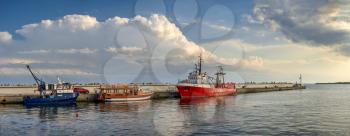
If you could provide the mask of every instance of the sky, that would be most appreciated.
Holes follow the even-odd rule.
[[[103,1],[91,0],[62,0],[58,1],[36,0],[0,0],[0,83],[35,83],[24,65],[30,65],[35,74],[44,80],[52,83],[56,82],[57,76],[66,81],[76,83],[101,82],[105,83],[146,82],[166,82],[175,83],[179,80],[186,78],[187,74],[193,70],[199,54],[203,54],[204,62],[203,70],[213,77],[218,65],[223,65],[226,73],[226,81],[235,82],[296,82],[302,73],[304,83],[350,81],[350,46],[349,42],[350,26],[350,1],[346,0],[203,0],[107,0]]]

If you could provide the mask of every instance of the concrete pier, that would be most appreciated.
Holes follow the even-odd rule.
[[[39,91],[33,91],[37,88],[34,86],[0,86],[0,104],[17,103],[23,103],[23,96],[39,96]],[[305,86],[296,85],[292,84],[237,84],[237,90],[238,94],[249,93],[269,92],[274,91],[281,91],[290,90],[305,89]],[[140,88],[146,91],[152,91],[153,93],[152,99],[176,98],[180,98],[180,96],[175,85],[173,84],[139,84]],[[75,85],[75,87],[85,88],[91,92],[88,94],[80,94],[77,100],[79,102],[92,102],[96,101],[97,95],[99,91],[99,85]]]
[[[293,87],[281,87],[265,88],[238,88],[237,91],[238,94],[253,93],[269,92],[276,91],[280,91],[295,90],[305,89],[305,86],[295,86]]]

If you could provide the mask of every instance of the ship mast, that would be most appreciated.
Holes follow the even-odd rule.
[[[202,64],[203,60],[202,57],[202,53],[200,53],[199,60],[199,64],[198,71],[199,69],[199,74],[201,74],[202,70]]]
[[[223,85],[224,83],[225,85],[224,77],[225,73],[223,71],[223,66],[218,66],[218,70],[216,74],[215,73],[216,77],[216,86],[218,87]]]

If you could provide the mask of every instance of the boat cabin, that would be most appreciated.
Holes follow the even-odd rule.
[[[114,84],[112,85],[101,85],[100,87],[100,91],[98,96],[98,100],[103,101],[104,101],[107,99],[114,99],[128,97],[150,96],[152,93],[147,92],[140,88],[136,85],[120,84]]]

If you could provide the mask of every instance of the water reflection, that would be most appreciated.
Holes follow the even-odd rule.
[[[206,132],[200,129],[201,126],[209,127],[216,123],[220,123],[226,120],[225,113],[227,108],[233,108],[234,96],[229,96],[227,97],[198,98],[183,99],[168,101],[162,101],[155,103],[154,107],[158,107],[154,114],[154,125],[156,130],[163,135],[175,135],[194,134]]]
[[[97,104],[98,110],[102,114],[97,118],[104,124],[112,124],[115,126],[109,128],[105,126],[106,131],[117,131],[116,133],[123,135],[156,135],[157,132],[149,128],[153,128],[153,119],[154,111],[152,110],[153,104],[152,100],[146,100],[142,101],[119,102],[101,103]],[[111,133],[106,132],[107,135]]]
[[[103,103],[99,103],[99,110],[102,112],[110,111],[117,112],[141,112],[146,110],[150,108],[151,106],[151,100],[142,100],[144,101],[139,101],[121,102],[113,102]]]
[[[184,114],[186,119],[185,120],[189,122],[193,122],[194,121],[199,123],[200,124],[208,125],[214,123],[220,123],[226,121],[226,114],[224,113],[228,112],[227,109],[232,110],[234,107],[234,100],[235,96],[226,96],[224,97],[217,97],[203,98],[199,98],[181,99],[179,103],[182,111]]]
[[[73,113],[77,113],[77,106],[75,103],[74,105],[58,106],[33,106],[27,107],[29,106],[24,106],[26,110],[26,114],[29,115],[37,114],[39,118],[39,119],[44,120],[55,120],[61,116],[63,116],[69,113]],[[71,114],[73,115],[75,114]]]
[[[42,119],[53,119],[57,118],[58,111],[58,107],[40,107],[39,114],[39,118]]]
[[[225,101],[230,101],[230,99],[224,99],[227,98],[233,97],[232,98],[235,96],[225,96],[221,97],[202,97],[186,98],[181,98],[179,104],[182,105],[200,105],[205,106],[209,104],[210,105],[225,105]]]

